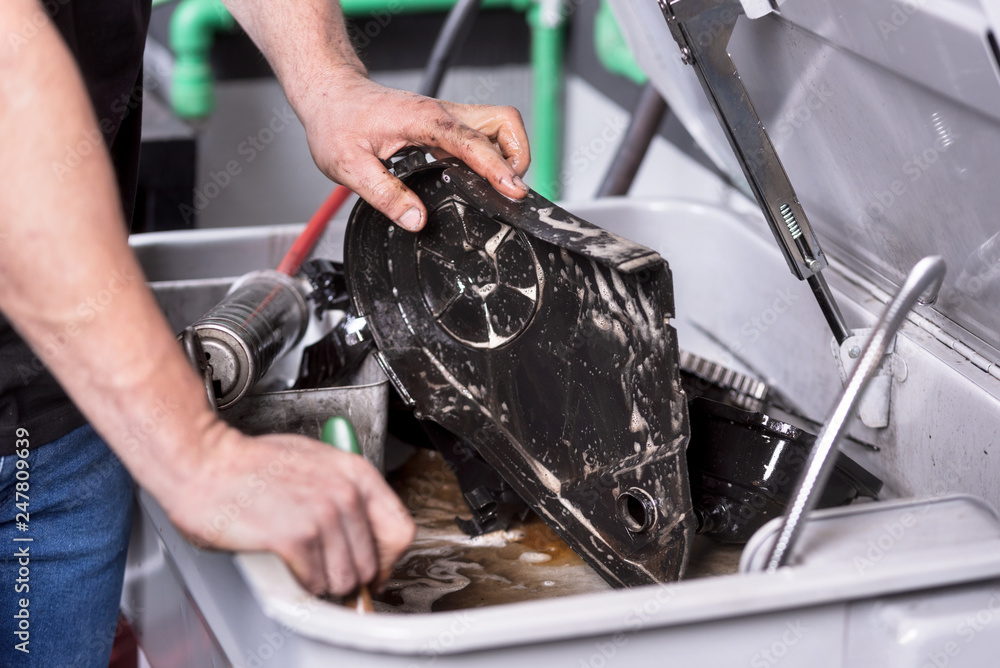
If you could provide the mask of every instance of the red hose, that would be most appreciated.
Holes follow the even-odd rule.
[[[303,232],[299,235],[278,266],[277,271],[290,275],[296,274],[302,263],[310,254],[332,218],[352,193],[351,189],[339,184],[313,215]]]

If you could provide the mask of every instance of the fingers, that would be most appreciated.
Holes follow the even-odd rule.
[[[279,541],[272,549],[288,566],[296,578],[307,591],[315,595],[325,594],[329,589],[326,574],[326,566],[322,546],[320,540],[306,540],[304,541]]]
[[[376,469],[361,457],[339,453],[328,453],[337,460],[332,467],[340,474],[310,503],[313,513],[310,524],[295,542],[299,547],[279,552],[300,581],[310,592],[344,596],[355,590],[360,584],[373,582],[382,583],[388,578],[394,566],[415,535],[415,525],[407,510]]]
[[[324,545],[337,542],[344,549],[338,549],[336,554],[326,553],[328,578],[331,592],[341,595],[347,594],[359,584],[371,582],[376,576],[378,569],[378,557],[376,553],[375,540],[366,512],[366,508],[360,494],[354,486],[349,484],[337,490],[337,516],[325,524]],[[334,523],[339,519],[339,527]]]
[[[495,140],[498,148],[503,156],[519,176],[524,176],[530,164],[530,151],[528,137],[520,113],[513,107],[508,106],[502,107],[479,105],[465,105],[446,102],[442,102],[442,106],[451,114],[468,126]]]
[[[303,587],[314,594],[348,595],[361,584],[372,582],[379,573],[380,556],[376,549],[376,539],[370,526],[371,519],[367,504],[348,476],[338,476],[326,497],[319,493],[310,503],[311,513],[303,513],[303,521],[300,526],[290,530],[291,534],[276,539],[273,549],[284,559]],[[394,552],[392,561],[387,565],[390,569],[400,554]]]
[[[414,232],[420,230],[425,224],[427,215],[425,207],[419,198],[397,178],[391,174],[378,158],[371,154],[361,152],[343,161],[351,165],[352,171],[339,177],[340,181],[402,228]]]
[[[285,435],[247,437],[232,431],[232,439],[214,447],[191,481],[190,493],[174,495],[163,502],[169,516],[182,532],[197,539],[203,547],[239,551],[272,551],[281,557],[306,590],[314,594],[346,595],[362,584],[389,577],[393,566],[412,539],[416,528],[402,503],[376,469],[359,456],[341,452],[311,439]]]
[[[396,563],[412,542],[416,532],[416,526],[406,507],[381,476],[373,467],[362,461],[365,470],[359,470],[352,477],[357,482],[377,549],[377,558],[378,572],[374,577],[376,586],[380,585],[388,579]]]
[[[473,170],[487,179],[499,192],[513,199],[521,199],[529,192],[517,171],[505,158],[503,144],[499,151],[488,136],[467,125],[447,111],[447,105],[441,104],[442,113],[433,117],[415,119],[412,131],[415,138],[422,145],[441,148],[464,162]],[[513,131],[504,132],[504,138],[512,159],[516,156],[521,160],[524,152],[510,147],[510,140],[519,141]]]

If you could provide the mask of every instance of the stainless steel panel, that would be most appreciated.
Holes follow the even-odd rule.
[[[332,416],[346,417],[354,428],[363,454],[368,461],[381,470],[384,466],[384,447],[386,439],[388,419],[389,382],[374,357],[370,355],[347,385],[340,387],[260,393],[249,395],[233,407],[220,413],[225,420],[245,433],[252,435],[272,433],[294,433],[316,438],[320,437],[324,423]]]
[[[853,1],[835,13],[831,2],[822,4],[826,21],[816,17],[817,6],[802,14],[803,21],[824,33],[823,37],[793,23],[797,2],[785,3],[782,16],[740,22],[730,46],[748,90],[822,242],[838,249],[829,253],[886,288],[897,284],[916,261],[929,254],[943,254],[950,270],[936,310],[996,349],[1000,346],[1000,237],[1000,188],[995,187],[996,157],[1000,152],[1000,119],[982,111],[1000,97],[1000,86],[986,39],[986,18],[957,24],[933,17],[922,9],[914,10],[913,18],[883,38],[872,17],[889,17],[899,5],[887,2],[868,3],[864,12]],[[893,43],[904,39],[923,46],[919,49]],[[979,94],[959,100],[971,88]],[[866,58],[878,50],[878,62]],[[913,79],[924,70],[927,78]]]
[[[929,318],[993,362],[1000,362],[1000,278],[1000,188],[995,188],[995,157],[1000,146],[1000,69],[993,27],[1000,18],[1000,5],[976,0],[786,0],[776,13],[754,20],[741,18],[728,48],[827,256],[843,262],[889,292],[921,256],[943,254],[950,268],[942,296]],[[685,67],[655,0],[612,2],[634,53],[673,109],[714,161],[741,183],[732,154],[690,67]]]

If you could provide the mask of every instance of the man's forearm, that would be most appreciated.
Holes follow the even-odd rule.
[[[4,135],[0,171],[0,309],[43,360],[77,404],[141,482],[156,494],[180,483],[169,475],[179,467],[166,465],[189,456],[208,430],[222,428],[208,409],[198,379],[184,359],[146,284],[128,244],[111,165],[75,63],[53,26],[46,21],[34,38],[16,47],[0,41],[0,126]],[[6,0],[0,8],[0,26],[14,26],[41,11],[38,4],[29,0]],[[81,156],[80,164],[68,169],[54,169],[71,147]]]
[[[350,44],[339,3],[332,0],[223,0],[269,60],[304,127],[316,165],[330,178],[347,186],[400,226],[414,232],[426,222],[426,209],[418,197],[388,171],[383,163],[407,145],[439,150],[461,159],[507,197],[524,198],[528,188],[521,180],[530,162],[527,138],[519,113],[513,108],[454,104],[380,86],[367,79],[367,73]]]
[[[339,2],[328,0],[223,0],[226,5],[237,20],[265,55],[294,106],[301,104],[310,89],[318,87],[341,67],[363,74],[368,74],[350,42]]]
[[[44,361],[68,393],[137,479],[161,503],[178,528],[204,544],[231,550],[272,550],[283,558],[306,588],[315,593],[345,594],[362,582],[387,578],[395,561],[415,535],[413,522],[376,469],[356,455],[344,453],[302,436],[278,435],[250,438],[227,426],[209,409],[203,384],[188,363],[146,285],[136,259],[129,248],[111,164],[77,68],[59,35],[48,21],[37,22],[42,7],[34,0],[4,0],[0,5],[0,35],[29,20],[39,29],[33,38],[16,46],[0,39],[0,130],[3,134],[0,186],[0,309]],[[52,169],[72,148],[82,159],[71,169]],[[217,518],[240,498],[237,516],[225,512],[226,525],[220,529]],[[263,491],[253,482],[263,470],[269,477]]]

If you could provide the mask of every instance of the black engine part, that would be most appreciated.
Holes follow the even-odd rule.
[[[666,262],[655,252],[581,220],[531,191],[523,201],[509,200],[455,159],[416,166],[409,159],[397,175],[424,200],[430,215],[421,233],[404,232],[363,201],[353,209],[346,234],[346,272],[355,312],[366,320],[384,367],[400,394],[414,405],[417,416],[434,422],[472,444],[515,492],[604,578],[617,587],[675,580],[684,572],[694,525],[685,457],[688,435],[686,401],[679,380],[671,276]]]
[[[473,537],[500,530],[507,530],[513,520],[525,520],[530,511],[528,507],[494,467],[490,466],[475,449],[458,436],[434,423],[426,420],[420,423],[430,441],[440,453],[456,477],[465,502],[471,514],[471,519],[455,517],[456,524],[466,534]]]
[[[698,396],[689,402],[691,439],[687,454],[695,513],[698,519],[698,532],[724,543],[745,543],[765,522],[782,515],[815,441],[815,436],[792,425],[759,412],[749,411]],[[841,452],[832,476],[821,498],[819,508],[848,504],[859,496],[876,497],[883,482]]]

